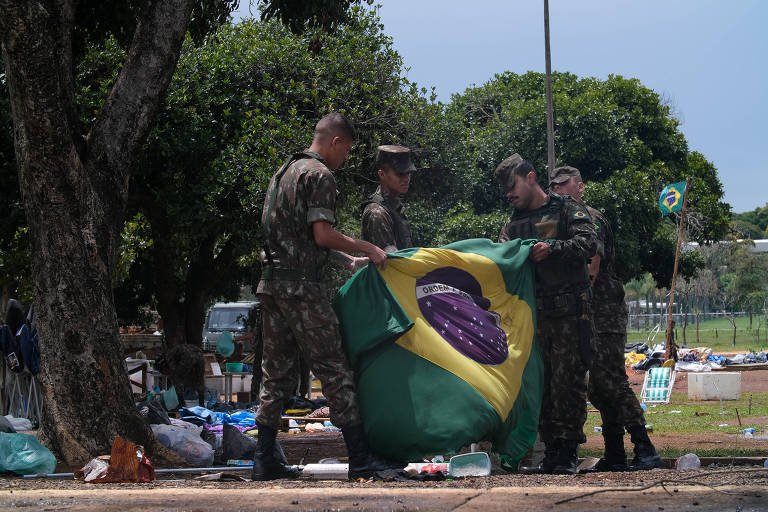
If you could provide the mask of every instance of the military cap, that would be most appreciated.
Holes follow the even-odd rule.
[[[504,190],[513,188],[514,184],[514,177],[513,170],[525,161],[517,152],[502,161],[496,168],[494,172],[494,178]]]
[[[416,168],[411,161],[410,156],[410,149],[406,147],[397,145],[381,145],[376,148],[376,164],[377,168],[385,167],[393,170],[399,174],[403,174],[416,172]]]
[[[557,184],[565,182],[572,177],[578,177],[579,180],[581,180],[581,175],[579,170],[574,167],[568,166],[562,166],[554,169],[550,174],[549,184]]]

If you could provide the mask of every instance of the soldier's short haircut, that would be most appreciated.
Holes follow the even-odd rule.
[[[521,163],[514,167],[512,171],[513,175],[520,176],[524,178],[531,172],[536,172],[533,166],[528,160],[523,160]]]
[[[356,132],[350,121],[342,114],[337,112],[333,112],[320,119],[315,127],[314,134],[315,139],[324,140],[337,136],[350,141],[356,141]]]

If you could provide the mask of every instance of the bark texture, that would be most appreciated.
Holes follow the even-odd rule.
[[[66,466],[78,467],[96,455],[108,453],[116,435],[166,454],[154,441],[150,430],[136,412],[122,358],[111,283],[130,170],[135,155],[147,134],[176,65],[192,4],[192,0],[148,0],[119,78],[90,132],[83,137],[78,119],[71,45],[72,40],[74,1],[59,0],[0,0],[0,33],[13,114],[16,158],[19,166],[20,185],[32,238],[37,319],[40,336],[41,369],[40,380],[45,404],[39,437]]]

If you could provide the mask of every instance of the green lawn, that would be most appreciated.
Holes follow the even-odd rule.
[[[645,417],[647,423],[653,426],[653,435],[658,434],[680,432],[694,433],[701,432],[716,432],[740,435],[743,429],[752,427],[756,429],[754,436],[768,435],[768,426],[764,423],[750,423],[746,418],[751,417],[768,416],[768,393],[742,393],[741,399],[721,402],[715,401],[689,406],[687,394],[674,393],[671,399],[671,403],[648,406]],[[727,447],[705,450],[695,450],[698,456],[765,456],[765,450],[757,449],[735,450]],[[593,431],[595,427],[601,425],[600,415],[596,413],[589,413],[584,429],[585,433],[588,437],[602,435]],[[684,454],[686,450],[665,449],[660,454],[665,457],[676,457]],[[598,450],[584,449],[581,456],[602,456],[602,448]],[[737,410],[743,424],[738,424]],[[727,423],[731,426],[719,427],[718,425]],[[752,400],[750,409],[750,395]]]
[[[709,347],[716,351],[756,352],[768,350],[768,330],[765,324],[765,317],[753,316],[752,329],[749,328],[749,317],[736,317],[736,345],[733,347],[733,328],[727,318],[721,318],[699,322],[699,338],[697,342],[695,320],[692,314],[689,318],[690,322],[686,329],[686,339],[685,344],[690,347],[703,346]],[[627,337],[628,342],[647,342],[649,330],[634,330],[628,330]],[[677,325],[676,330],[676,338],[679,345],[683,345],[683,338],[682,325]],[[655,343],[664,342],[665,334],[663,330],[655,335]]]

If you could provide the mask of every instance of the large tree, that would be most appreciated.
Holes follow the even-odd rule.
[[[136,22],[120,73],[103,107],[95,113],[93,123],[86,132],[81,123],[75,81],[73,45],[85,19],[78,18],[78,1],[4,0],[0,4],[0,32],[13,120],[19,181],[34,254],[33,269],[41,358],[40,382],[45,406],[38,436],[66,465],[76,466],[109,449],[115,436],[119,434],[158,452],[166,453],[153,439],[150,429],[136,412],[122,361],[112,290],[112,278],[133,160],[149,131],[175,68],[194,0],[145,1],[134,11]]]

